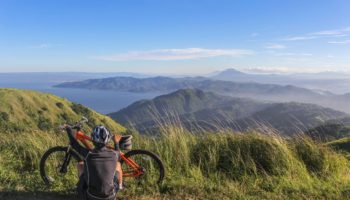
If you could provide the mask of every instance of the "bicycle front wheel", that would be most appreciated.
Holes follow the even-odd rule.
[[[141,186],[141,187],[158,185],[162,182],[164,178],[165,172],[164,166],[160,158],[155,154],[149,151],[145,150],[131,150],[124,155],[126,159],[121,161],[123,173],[123,177],[126,183],[126,186],[129,187],[130,185],[135,186]]]
[[[40,174],[42,178],[46,185],[50,186],[65,187],[69,188],[74,186],[78,181],[78,174],[76,166],[77,162],[72,155],[71,151],[68,151],[68,147],[61,147],[57,146],[59,147],[54,147],[48,150],[42,157],[40,163]]]

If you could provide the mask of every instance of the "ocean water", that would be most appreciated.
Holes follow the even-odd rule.
[[[16,75],[15,77],[11,77],[3,75],[0,75],[0,88],[10,88],[25,89],[34,90],[47,93],[53,94],[67,99],[73,102],[80,103],[101,113],[105,114],[117,111],[127,106],[136,101],[144,99],[151,99],[162,94],[160,93],[140,93],[122,92],[102,90],[75,89],[61,88],[57,88],[51,87],[61,81],[49,79],[19,79]]]
[[[95,90],[77,89],[55,88],[48,88],[44,89],[36,89],[40,91],[53,94],[62,97],[66,98],[70,101],[80,103],[97,111],[101,113],[106,114],[117,111],[127,106],[136,101],[144,99],[151,99],[161,94],[159,93],[139,93],[123,92],[109,91]]]

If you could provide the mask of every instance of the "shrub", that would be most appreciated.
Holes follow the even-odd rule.
[[[71,107],[73,111],[77,114],[82,115],[87,117],[91,116],[92,113],[91,110],[82,105],[83,104],[72,103]]]
[[[39,116],[38,123],[38,128],[41,130],[49,130],[53,128],[52,124],[51,124],[50,120],[42,116]]]
[[[46,106],[44,106],[40,108],[42,109],[40,110],[44,111],[48,111],[48,107]]]
[[[255,176],[263,174],[272,175],[282,175],[288,173],[288,165],[290,161],[289,151],[283,147],[279,140],[272,140],[265,136],[253,134],[244,135],[240,135],[226,134],[228,135],[212,136],[207,136],[200,140],[194,149],[192,157],[195,162],[208,174],[218,171],[221,172],[234,179],[239,179],[247,175],[255,175]]]
[[[300,138],[298,139],[294,139],[294,145],[295,151],[298,157],[304,164],[308,171],[316,175],[320,176],[325,177],[336,174],[348,167],[348,163],[344,160],[338,156],[328,147],[322,144],[316,143],[308,138]]]
[[[4,112],[0,112],[0,120],[7,122],[9,121],[9,117],[8,113]]]
[[[64,113],[60,114],[60,117],[66,122],[70,122],[71,121],[69,115],[67,113]]]
[[[60,102],[58,102],[57,101],[56,106],[61,109],[64,107],[64,104]]]
[[[304,140],[307,142],[303,142],[297,141],[295,145],[296,152],[299,157],[304,163],[307,168],[310,172],[321,173],[323,170],[326,163],[325,162],[325,156],[324,152],[320,149],[315,147],[312,143],[311,141]]]

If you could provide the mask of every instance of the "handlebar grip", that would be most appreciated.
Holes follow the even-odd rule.
[[[61,125],[57,128],[59,128],[59,130],[63,130],[67,127],[65,125]]]

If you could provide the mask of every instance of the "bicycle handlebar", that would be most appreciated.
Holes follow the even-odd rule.
[[[73,129],[78,129],[82,128],[83,125],[89,121],[86,117],[82,117],[82,119],[74,125],[70,125],[68,124],[64,125],[60,125],[59,128],[59,129],[63,130],[64,129],[68,126],[72,128]]]

